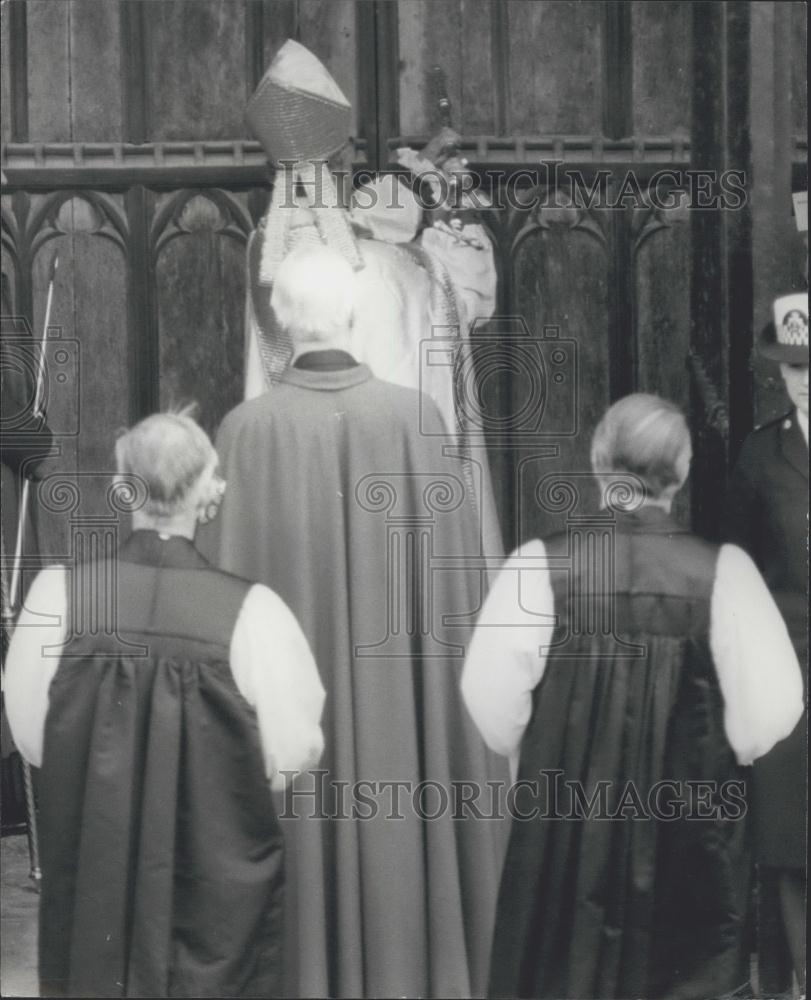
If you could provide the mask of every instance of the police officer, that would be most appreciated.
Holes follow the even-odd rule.
[[[760,355],[778,364],[792,408],[789,412],[753,431],[745,442],[731,480],[728,507],[727,539],[746,549],[756,561],[784,617],[802,667],[807,693],[808,634],[808,409],[808,293],[787,295],[774,300],[774,319],[761,334],[757,346]],[[772,869],[779,888],[781,917],[797,978],[805,991],[805,834],[807,803],[807,716],[803,717],[792,734],[754,765],[753,807],[757,854],[760,867]]]

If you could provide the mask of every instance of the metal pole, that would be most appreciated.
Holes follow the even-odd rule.
[[[16,617],[16,610],[20,586],[26,517],[30,495],[30,480],[26,477],[23,482],[19,510],[11,579],[8,593],[4,595],[3,617],[9,639]],[[36,805],[31,767],[23,757],[22,766],[26,805],[26,825],[29,850],[30,874],[38,889],[41,880]],[[35,419],[43,416],[45,365],[45,353],[47,344],[56,272],[58,265],[58,255],[55,254],[51,266],[42,340],[39,358],[33,412]]]

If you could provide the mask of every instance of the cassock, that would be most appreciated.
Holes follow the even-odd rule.
[[[802,685],[798,664],[782,619],[751,559],[736,546],[714,547],[681,528],[659,508],[645,507],[608,525],[605,539],[588,542],[585,529],[530,542],[511,556],[487,599],[465,668],[462,692],[489,746],[512,758],[518,777],[511,833],[498,904],[488,995],[502,997],[595,998],[649,997],[700,998],[720,996],[740,986],[749,976],[744,943],[749,885],[744,767],[788,735],[802,713]]]
[[[731,479],[725,525],[726,538],[747,550],[759,567],[786,622],[802,667],[807,690],[808,636],[808,444],[799,425],[796,410],[754,431],[746,440]],[[807,784],[807,716],[803,717],[788,738],[755,764],[753,802],[758,860],[767,866],[803,868],[806,863]]]
[[[454,820],[454,781],[486,793],[485,781],[502,773],[467,716],[457,689],[466,641],[483,594],[480,536],[463,465],[443,452],[446,429],[432,400],[416,391],[380,381],[344,352],[320,351],[300,358],[268,393],[240,405],[224,419],[216,442],[227,487],[220,515],[204,534],[203,542],[222,567],[268,584],[291,606],[311,644],[326,691],[324,773],[295,780],[282,821],[290,851],[289,961],[299,965],[289,991],[302,996],[466,996],[483,994],[503,839],[499,820]]]
[[[42,887],[39,933],[40,989],[43,996],[116,997],[263,997],[283,995],[283,939],[284,845],[268,781],[283,781],[280,770],[314,765],[324,741],[318,724],[324,695],[307,643],[292,614],[276,594],[211,568],[188,540],[139,530],[125,543],[116,561],[44,569],[33,583],[9,650],[5,687],[9,719],[22,754],[40,771],[39,804]],[[94,619],[94,603],[109,595],[110,581],[117,581],[115,606],[105,602],[100,619]]]

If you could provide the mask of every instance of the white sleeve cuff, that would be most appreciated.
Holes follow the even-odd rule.
[[[60,565],[43,569],[32,583],[15,627],[8,652],[3,686],[4,702],[13,738],[22,756],[32,765],[38,767],[42,765],[44,731],[49,701],[49,688],[60,662],[60,649],[67,635],[67,599],[65,567]]]
[[[800,667],[784,621],[755,564],[743,550],[733,545],[725,545],[720,549],[712,595],[710,645],[724,701],[724,716],[726,735],[740,763],[746,765],[768,752],[774,745],[792,732],[803,713],[803,688]]]
[[[232,637],[230,656],[231,667],[238,689],[249,704],[255,708],[267,774],[274,789],[282,790],[287,782],[284,772],[297,772],[316,765],[323,751],[324,741],[320,723],[325,694],[309,645],[295,617],[281,598],[267,587],[257,584],[250,589],[243,603]]]
[[[510,556],[487,597],[471,641],[462,676],[461,689],[464,701],[485,742],[495,753],[513,758],[517,755],[532,709],[532,693],[542,678],[554,622],[554,601],[543,542],[536,540],[525,545]]]

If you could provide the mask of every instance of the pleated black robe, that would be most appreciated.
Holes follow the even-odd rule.
[[[281,995],[282,921],[284,866],[283,843],[266,778],[255,716],[236,688],[229,666],[229,643],[248,584],[212,569],[184,538],[162,541],[152,532],[136,532],[122,550],[119,563],[86,565],[84,581],[99,570],[101,582],[117,579],[117,634],[73,634],[68,640],[50,690],[40,787],[42,887],[39,948],[42,995],[89,997],[224,997]],[[80,597],[74,586],[72,624],[80,628]]]
[[[540,809],[535,820],[514,820],[500,890],[491,966],[490,995],[500,997],[589,998],[714,998],[746,982],[743,941],[748,888],[748,837],[741,791],[746,773],[737,766],[723,728],[723,704],[709,648],[710,602],[718,548],[695,538],[653,507],[619,518],[613,556],[613,580],[586,581],[575,560],[573,571],[552,571],[557,626],[544,675],[534,694],[534,709],[522,743],[518,779],[536,784],[522,787],[516,798],[517,814]],[[589,800],[604,781],[606,805],[593,814],[578,806],[567,782],[576,782]],[[612,600],[615,627],[612,634],[585,626],[596,604],[604,611]],[[545,541],[547,554],[566,563],[573,555],[566,535]],[[715,790],[702,792],[688,782],[712,782]],[[739,780],[738,793],[724,783]],[[629,657],[634,644],[643,654]]]

